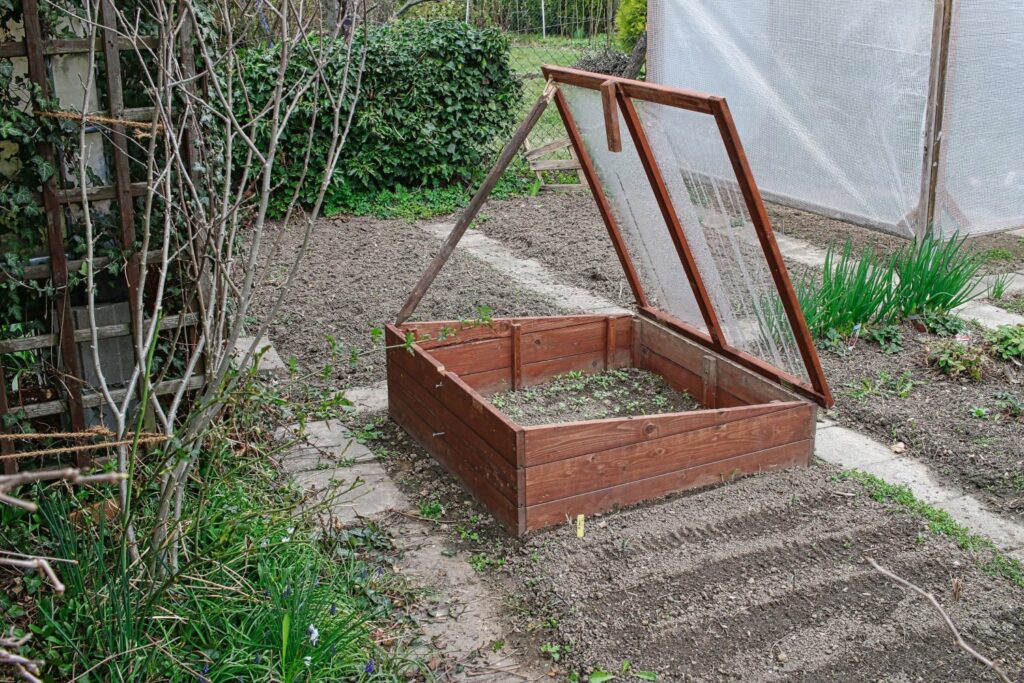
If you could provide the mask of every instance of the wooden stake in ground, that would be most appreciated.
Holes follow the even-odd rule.
[[[474,219],[502,175],[518,151],[556,93],[557,87],[553,81],[549,80],[543,92],[504,148],[498,160],[459,218],[451,232],[434,258],[410,294],[397,317],[396,324],[402,324],[410,317]]]

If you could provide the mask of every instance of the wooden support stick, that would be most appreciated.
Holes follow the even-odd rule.
[[[522,329],[520,324],[514,323],[511,328],[512,332],[512,357],[513,379],[513,390],[519,390],[522,386],[522,356],[521,343]]]
[[[605,352],[605,370],[611,370],[613,362],[616,343],[616,319],[610,316],[605,319],[606,327]]]
[[[716,357],[709,355],[705,355],[703,359],[703,394],[701,403],[705,409],[712,409],[717,407],[717,388],[718,384],[717,361]]]
[[[600,87],[608,149],[613,152],[621,152],[622,148],[617,106],[616,105],[616,82],[612,80],[606,80]]]
[[[456,224],[438,252],[414,288],[397,316],[397,324],[405,322],[412,314],[476,216],[503,173],[525,141],[557,91],[557,85],[550,79],[542,94],[503,150],[497,162],[460,216]]]

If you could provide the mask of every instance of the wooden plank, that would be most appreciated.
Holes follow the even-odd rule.
[[[458,415],[479,435],[500,453],[514,453],[516,426],[456,375],[447,371],[415,344],[411,352],[399,347],[387,349],[387,360],[389,367],[393,363],[399,366],[415,378],[423,387],[432,387],[439,402]],[[386,342],[389,348],[401,343],[401,338],[395,326],[387,325],[386,330]]]
[[[685,366],[651,350],[650,347],[642,345],[636,367],[654,372],[666,380],[675,390],[684,392],[693,397],[698,397],[702,395],[704,380],[701,375]],[[765,401],[751,401],[744,405],[763,403]]]
[[[610,79],[603,82],[600,87],[601,96],[607,143],[610,152],[622,152],[621,136],[619,126],[619,116],[616,104],[616,82]]]
[[[517,502],[515,463],[515,452],[499,453],[456,414],[439,401],[431,390],[422,386],[408,373],[397,365],[388,368],[389,402],[392,396],[413,410],[431,430],[429,443],[422,444],[446,453],[448,457],[459,460],[450,464],[461,473],[468,469],[474,473],[474,477],[483,479],[513,505]]]
[[[543,383],[553,378],[571,371],[580,371],[588,373],[595,373],[603,370],[605,357],[603,350],[554,358],[523,365],[522,386],[524,388]],[[511,367],[506,367],[484,372],[460,376],[466,384],[485,396],[511,389],[513,380]]]
[[[140,298],[139,288],[141,277],[140,261],[138,254],[134,253],[136,236],[128,151],[124,125],[110,125],[110,138],[114,163],[116,195],[120,228],[121,249],[130,255],[124,273],[127,282],[128,300],[132,324],[132,334],[142,334]],[[117,119],[123,116],[124,110],[119,49],[117,31],[117,17],[112,0],[100,0],[101,15],[103,27],[102,39],[107,93],[107,102],[111,118]]]
[[[51,276],[51,271],[48,263],[43,264],[29,265],[24,267],[20,278],[9,278],[12,279],[30,280],[47,279]],[[68,261],[69,272],[76,272],[80,270],[85,262],[84,258]],[[110,263],[111,259],[107,257],[98,257],[94,258],[94,268],[98,271]],[[158,262],[162,252],[158,250],[152,250],[146,253],[148,263]],[[0,278],[8,278],[9,276],[5,270],[0,274]]]
[[[401,387],[396,387],[393,392],[389,386],[389,394],[395,398],[389,399],[389,415],[419,443],[483,506],[511,533],[517,534],[519,523],[517,507],[513,505],[484,479],[480,477],[459,458],[445,442],[438,442],[432,435],[436,430],[426,424],[407,399],[403,397]]]
[[[920,223],[917,227],[919,236],[923,237],[928,234],[935,234],[934,227],[935,216],[940,208],[937,199],[938,176],[944,153],[942,141],[949,58],[953,31],[953,19],[954,15],[953,0],[941,0],[936,3],[935,28],[938,28],[938,35],[933,37],[933,59],[927,104],[927,115],[923,177],[922,206],[923,210]]]
[[[651,148],[641,121],[631,100],[619,91],[618,99],[626,124],[666,225],[684,271],[714,346],[719,349],[725,342],[725,337],[713,305],[694,257],[655,156]]]
[[[86,189],[86,197],[89,202],[119,199],[119,189],[115,184],[106,186],[92,187]],[[79,204],[82,200],[82,193],[80,188],[56,189],[56,201],[61,204]],[[148,186],[145,181],[129,183],[128,192],[132,197],[145,195],[148,191]]]
[[[527,364],[562,356],[580,354],[604,348],[606,322],[609,318],[587,319],[582,320],[566,319],[559,322],[560,327],[530,332],[523,323],[513,323],[509,329],[514,329],[518,325],[521,337],[521,362]],[[450,370],[462,376],[512,367],[513,337],[508,337],[428,349],[433,358]],[[630,316],[611,317],[613,327],[624,330],[630,330]]]
[[[424,350],[429,350],[479,340],[510,337],[512,324],[520,324],[525,332],[534,332],[558,328],[571,325],[604,320],[606,315],[585,315],[549,316],[506,318],[496,318],[481,324],[473,324],[469,321],[433,321],[410,323],[397,326],[403,333],[415,327],[419,334],[430,339],[418,342]],[[443,334],[449,335],[444,338],[439,337]]]
[[[0,353],[8,353],[50,347],[58,344],[58,334],[47,334],[27,337],[0,340]],[[174,315],[161,319],[159,327],[160,331],[198,324],[198,315],[194,313],[189,313],[182,316]],[[116,338],[131,335],[130,323],[119,323],[97,327],[96,334],[98,339]],[[77,343],[91,341],[92,334],[89,328],[75,330],[74,338]],[[146,325],[150,324],[153,320],[147,320]]]
[[[783,371],[750,354],[730,346],[714,349],[706,335],[663,311],[648,307],[639,310],[644,317],[645,323],[658,325],[683,338],[697,343],[720,356],[769,380],[776,386],[796,393],[816,402],[820,401],[821,397],[814,387],[793,375]],[[728,387],[728,383],[720,382],[720,387]]]
[[[703,386],[702,368],[704,356],[709,352],[692,341],[653,322],[644,320],[643,346],[651,351],[662,356],[695,374],[699,382],[694,395],[699,396]],[[791,401],[797,397],[777,384],[752,373],[736,362],[731,362],[720,354],[716,354],[720,360],[718,369],[719,388],[731,391],[745,400],[749,404],[767,403],[774,400]]]
[[[602,84],[609,80],[615,81],[620,90],[629,97],[664,104],[696,112],[711,113],[711,96],[701,92],[600,74],[564,67],[544,65],[541,72],[547,77],[557,82],[598,91]]]
[[[10,413],[15,414],[20,414],[27,418],[32,419],[52,415],[57,415],[68,411],[67,400],[55,400],[25,405],[10,407]],[[153,395],[164,395],[176,392],[181,385],[182,379],[162,381],[150,389]],[[83,394],[81,403],[85,407],[92,408],[102,406],[105,402],[104,394],[93,392]],[[187,391],[194,391],[205,385],[205,378],[201,375],[193,375],[187,382]],[[114,389],[110,392],[114,401],[119,402],[125,398],[125,389]]]
[[[550,159],[546,160],[535,160],[529,162],[530,170],[535,172],[569,170],[577,170],[581,167],[578,161],[571,159]]]
[[[822,366],[779,248],[771,228],[770,222],[728,107],[724,99],[718,98],[714,104],[714,115],[749,214],[766,260],[813,388],[813,399],[826,408],[831,407],[834,403]]]
[[[0,357],[0,433],[6,433],[13,430],[8,428],[6,422],[3,418],[7,416],[9,412],[9,408],[7,400],[7,387],[4,372],[2,357]],[[17,460],[13,458],[4,459],[3,474],[15,474],[18,470]],[[0,441],[0,454],[5,455],[11,454],[14,450],[14,442],[5,439]]]
[[[636,417],[616,418],[524,427],[526,448],[525,465],[530,467],[638,443],[653,441],[674,435],[770,414],[798,406],[800,403],[778,403],[725,409],[703,410]]]
[[[611,370],[614,366],[614,360],[618,349],[617,340],[617,326],[614,320],[610,318],[605,321],[605,370]],[[629,318],[627,330],[632,330],[632,322]]]
[[[531,149],[523,155],[527,161],[536,159],[546,154],[564,149],[570,146],[571,142],[568,137],[564,137]]]
[[[78,432],[85,428],[84,409],[82,402],[82,373],[73,335],[74,331],[68,285],[68,271],[60,206],[57,197],[56,181],[53,173],[43,184],[42,190],[46,217],[46,234],[53,284],[58,293],[55,299],[57,321],[59,326],[61,355],[65,377],[62,383],[66,390],[72,430]],[[29,77],[38,88],[43,98],[49,98],[50,92],[46,64],[42,49],[43,39],[37,0],[22,0],[23,20]],[[38,142],[37,149],[39,156],[52,168],[57,168],[53,146],[44,142]],[[88,463],[88,454],[83,454],[75,460],[80,466]]]
[[[603,190],[595,168],[564,96],[561,92],[556,92],[555,103],[571,142],[574,152],[581,164],[581,172],[592,193],[605,226],[638,306],[648,306],[648,301],[640,280],[614,216],[611,206]]]
[[[675,492],[727,482],[741,476],[790,467],[807,465],[810,461],[812,446],[811,440],[805,440],[680,470],[643,480],[628,483],[601,490],[531,506],[526,509],[527,530],[534,530],[562,522],[579,514],[592,514],[661,497]]]
[[[813,432],[813,408],[802,402],[797,406],[771,413],[650,440],[534,466],[528,466],[526,476],[527,504],[531,505],[602,489],[712,462],[767,448],[810,439]]]
[[[94,45],[97,51],[101,49],[101,38],[94,41],[87,39],[54,39],[42,41],[42,54],[46,56],[76,54],[88,53]],[[26,42],[23,40],[0,42],[0,58],[23,57],[27,56]],[[159,40],[155,37],[144,37],[136,39],[121,37],[116,41],[119,49],[130,49],[146,47],[154,49],[158,46]]]
[[[529,113],[508,142],[500,155],[498,160],[474,195],[469,204],[462,212],[451,232],[411,292],[397,317],[398,324],[404,322],[409,318],[472,222],[509,164],[516,155],[529,133],[540,118],[557,89],[555,85],[549,82]]]

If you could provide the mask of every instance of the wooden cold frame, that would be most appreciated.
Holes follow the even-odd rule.
[[[765,470],[808,464],[812,455],[816,407],[805,399],[830,407],[831,394],[725,99],[709,95],[559,67],[543,67],[548,85],[480,188],[386,332],[390,414],[516,536],[569,519]],[[636,301],[638,314],[501,319],[472,328],[449,322],[406,323],[530,129],[551,100],[555,103]],[[633,100],[655,102],[713,116],[807,372],[810,383],[728,344]],[[650,305],[594,166],[559,84],[600,91],[609,150],[621,151],[620,111],[708,331],[704,332]],[[675,388],[699,397],[704,409],[698,411],[527,427],[516,424],[484,398],[492,393],[535,385],[570,371],[593,372],[632,366],[658,373]]]
[[[511,533],[517,536],[561,522],[688,489],[730,480],[738,476],[809,463],[812,454],[816,406],[656,320],[632,315],[584,316],[500,319],[485,325],[460,329],[455,322],[416,323],[386,327],[389,407],[390,416],[432,454]],[[511,420],[487,400],[486,396],[518,386],[529,387],[570,371],[592,372],[633,366],[658,373],[675,388],[700,398],[704,408],[695,411],[524,427]],[[410,345],[404,341],[410,332],[423,340]],[[449,337],[441,331],[455,329]]]

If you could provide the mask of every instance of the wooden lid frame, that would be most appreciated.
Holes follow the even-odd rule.
[[[398,317],[399,324],[408,319],[549,102],[554,100],[641,314],[665,324],[694,341],[828,408],[834,402],[811,336],[776,241],[768,217],[725,99],[719,96],[562,67],[545,66],[541,69],[548,80],[548,86],[509,142],[434,259],[409,296]],[[656,103],[714,117],[762,251],[807,372],[809,383],[766,361],[729,344],[703,280],[635,105],[634,100]],[[558,90],[558,83],[596,91],[601,94],[608,146],[612,152],[622,149],[617,107],[621,112],[708,331],[700,330],[651,305],[646,295],[592,161],[564,95]]]

